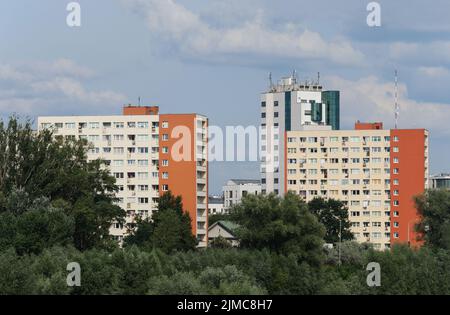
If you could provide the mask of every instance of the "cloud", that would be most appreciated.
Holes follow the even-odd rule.
[[[381,121],[385,123],[387,127],[392,127],[394,119],[394,94],[395,88],[393,82],[383,82],[378,78],[374,76],[367,77],[354,81],[348,80],[337,76],[325,77],[328,86],[341,91],[341,118],[345,126],[350,127],[356,120],[375,121]],[[408,97],[408,90],[406,84],[398,84],[400,110],[399,127],[404,129],[411,128],[425,128],[439,135],[450,135],[450,104],[427,102],[419,102]]]
[[[101,91],[90,90],[86,88],[83,79],[94,77],[94,72],[88,68],[83,67],[68,59],[59,59],[51,62],[43,62],[27,63],[19,65],[4,64],[0,64],[0,113],[9,115],[12,112],[23,114],[35,114],[40,111],[49,109],[55,106],[59,109],[65,106],[92,106],[113,104],[115,105],[124,103],[127,98],[123,94],[108,90]]]
[[[450,71],[446,68],[442,67],[419,67],[418,70],[419,73],[428,77],[433,78],[438,78],[448,76],[450,75]]]
[[[320,34],[307,29],[299,30],[291,24],[282,26],[279,30],[265,25],[262,11],[254,18],[246,21],[239,26],[227,27],[215,27],[208,23],[198,15],[172,0],[121,0],[144,15],[152,36],[156,36],[166,42],[168,49],[177,51],[181,56],[193,58],[216,58],[224,55],[229,56],[244,55],[279,58],[324,60],[341,65],[361,65],[364,59],[364,55],[356,49],[344,38],[335,38],[330,41],[324,39]]]

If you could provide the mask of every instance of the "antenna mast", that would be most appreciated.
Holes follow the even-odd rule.
[[[400,109],[398,101],[398,73],[396,69],[395,72],[395,129],[398,129],[398,125],[399,113]]]

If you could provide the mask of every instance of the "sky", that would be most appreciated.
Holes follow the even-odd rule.
[[[259,125],[261,92],[267,90],[269,71],[274,79],[289,75],[295,68],[301,80],[316,78],[319,71],[324,89],[341,90],[341,128],[352,129],[355,121],[383,121],[387,129],[394,126],[394,69],[399,73],[400,128],[427,128],[430,132],[430,173],[450,171],[450,18],[450,2],[446,0],[379,0],[381,11],[381,27],[368,27],[367,20],[369,0],[324,1],[286,0],[78,0],[81,7],[81,27],[68,27],[66,21],[68,0],[2,0],[0,4],[0,116],[4,119],[13,114],[34,119],[40,115],[87,115],[120,114],[122,104],[137,103],[139,96],[143,105],[158,105],[163,113],[199,113],[208,116],[211,126]],[[210,193],[220,193],[222,185],[230,178],[259,178],[258,162],[212,162],[210,166]]]

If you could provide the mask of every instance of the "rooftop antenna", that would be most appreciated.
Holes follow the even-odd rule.
[[[274,88],[273,87],[272,74],[272,73],[273,72],[269,72],[269,79],[270,89]]]
[[[292,75],[293,83],[295,84],[297,80],[296,77],[296,71],[294,68]]]
[[[138,105],[140,108],[141,104],[141,98],[139,95],[138,100]]]
[[[318,74],[317,79],[317,85],[320,85],[320,72],[316,73]]]
[[[398,73],[396,69],[395,72],[395,129],[398,129],[398,125],[399,113],[400,109],[398,101]]]

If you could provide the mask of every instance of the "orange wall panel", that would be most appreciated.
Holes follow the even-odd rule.
[[[195,122],[196,114],[160,114],[160,133],[159,148],[160,146],[159,177],[159,183],[160,195],[164,194],[163,185],[168,185],[170,191],[175,195],[181,195],[183,203],[183,209],[189,213],[192,221],[192,229],[194,234],[196,234],[197,228],[196,224],[197,210],[197,185],[196,181],[197,175],[195,148]],[[172,130],[178,126],[184,126],[190,129],[191,135],[191,152],[189,161],[176,161],[172,155],[172,146],[180,139],[172,138]],[[163,141],[163,134],[169,134],[169,141]],[[162,160],[169,160],[169,166],[162,166]],[[163,172],[169,172],[169,179],[163,179]],[[168,128],[162,128],[163,122],[168,122]],[[169,147],[168,153],[163,153],[163,147]]]
[[[423,243],[417,240],[417,234],[415,231],[415,224],[420,221],[420,217],[415,206],[414,197],[424,192],[425,188],[425,130],[421,129],[415,130],[391,130],[391,149],[390,156],[391,178],[391,244],[398,243],[408,243],[412,246],[419,246]],[[400,206],[394,206],[394,201],[398,201]],[[394,222],[399,222],[399,227],[394,227]],[[394,237],[395,232],[399,232],[399,238]],[[394,174],[394,169],[399,169],[398,174]],[[393,195],[395,190],[399,192],[398,196]],[[395,210],[399,212],[398,217],[394,215]],[[399,185],[394,185],[395,180],[399,181]],[[394,147],[398,147],[398,152],[394,152]],[[398,158],[398,163],[394,163],[394,158]],[[398,137],[398,141],[394,141],[395,137]]]

